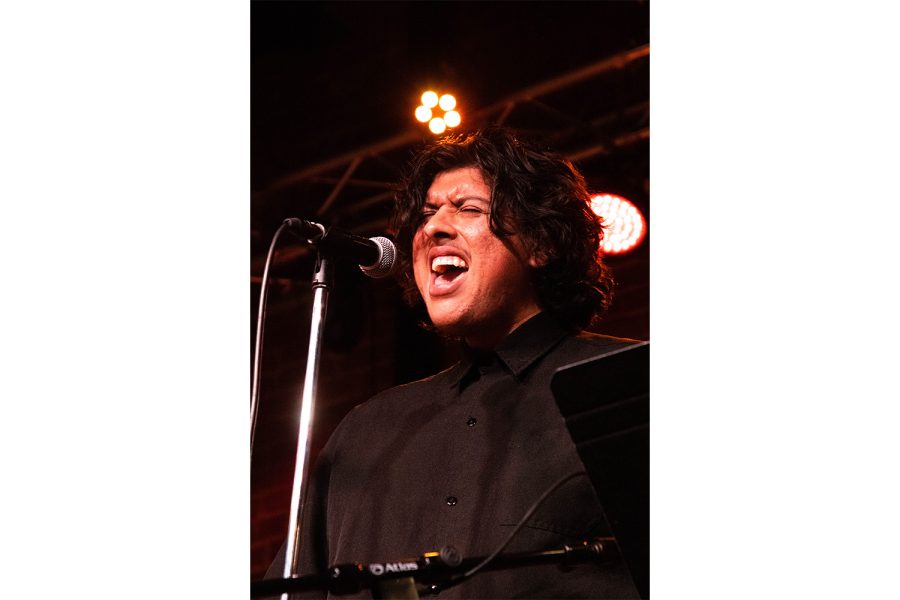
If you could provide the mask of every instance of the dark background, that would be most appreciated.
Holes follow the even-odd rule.
[[[592,191],[617,193],[633,201],[649,220],[649,7],[647,2],[287,2],[255,1],[251,3],[251,325],[254,337],[262,271],[270,242],[282,219],[293,216],[316,220],[369,236],[388,232],[392,186],[414,149],[434,136],[411,116],[426,88],[455,94],[463,120],[460,131],[499,121],[569,156],[584,174]],[[293,239],[282,238],[271,267],[261,382],[261,400],[251,476],[251,578],[261,577],[285,536],[311,305],[312,255]],[[352,267],[341,267],[331,294],[313,444],[316,453],[346,411],[380,390],[433,373],[456,359],[456,349],[417,327],[417,316],[404,306],[392,280],[368,280]],[[630,254],[607,257],[618,283],[613,307],[595,331],[649,340],[649,237]]]

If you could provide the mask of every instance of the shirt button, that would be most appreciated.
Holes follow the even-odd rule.
[[[475,425],[477,421],[475,417],[471,416],[470,416],[466,422],[466,423],[469,427],[473,427]]]
[[[449,506],[454,506],[457,504],[458,500],[455,496],[448,496],[445,500],[446,504]]]

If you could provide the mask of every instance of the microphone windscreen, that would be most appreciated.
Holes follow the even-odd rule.
[[[392,241],[384,237],[378,236],[370,238],[370,241],[375,242],[381,250],[379,260],[371,265],[359,267],[367,276],[374,278],[382,278],[388,276],[394,268],[396,253],[396,249]]]

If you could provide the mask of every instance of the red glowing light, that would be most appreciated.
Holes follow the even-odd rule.
[[[640,244],[646,234],[647,227],[644,217],[634,204],[622,197],[612,194],[600,194],[592,196],[591,205],[593,212],[602,218],[604,223],[604,237],[601,243],[601,251],[605,254],[623,254],[630,251]]]

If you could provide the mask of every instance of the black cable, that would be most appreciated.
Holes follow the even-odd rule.
[[[557,481],[546,490],[531,506],[515,527],[497,549],[480,563],[452,581],[441,587],[441,591],[459,584],[471,577],[496,558],[509,544],[548,497],[563,485],[569,481],[578,477],[588,475],[587,471],[580,471],[574,473],[568,474]]]
[[[270,244],[265,263],[261,283],[260,298],[259,302],[252,382],[250,424],[250,460],[252,465],[252,457],[259,402],[259,386],[262,342],[263,337],[269,270],[277,240],[286,227],[284,221],[274,235]]]

